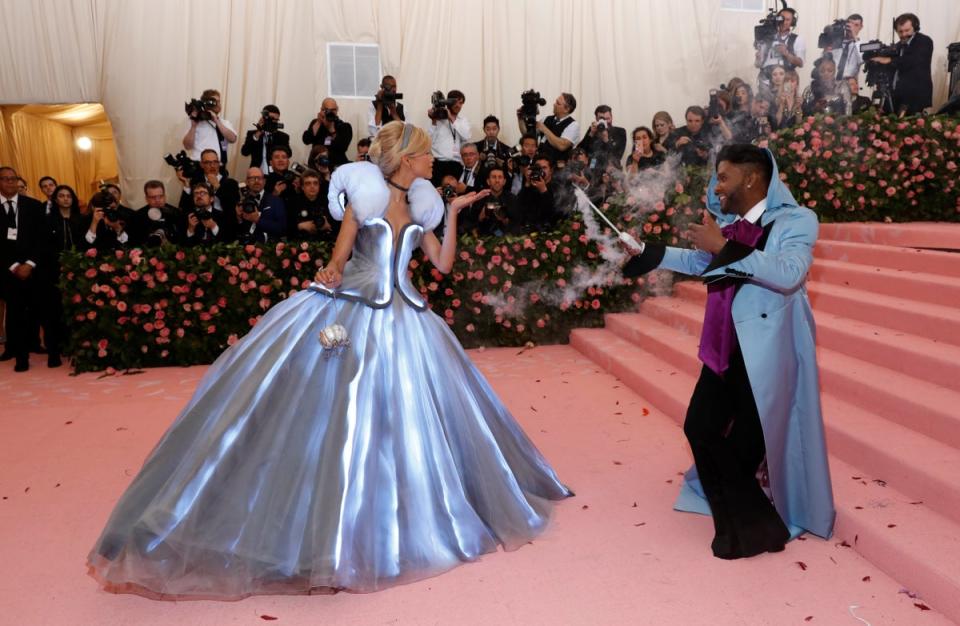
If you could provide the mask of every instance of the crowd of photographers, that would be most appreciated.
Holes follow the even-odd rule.
[[[907,13],[894,21],[900,41],[894,45],[858,41],[864,18],[856,14],[827,26],[818,40],[820,55],[812,64],[812,84],[801,93],[799,72],[808,67],[805,41],[796,33],[797,11],[786,8],[769,14],[755,29],[757,80],[754,86],[737,77],[709,92],[706,104],[687,107],[680,127],[665,110],[655,113],[650,126],[638,126],[629,134],[614,123],[612,107],[599,105],[585,128],[573,116],[578,104],[573,94],[561,92],[552,103],[550,116],[539,115],[548,102],[535,90],[524,91],[515,119],[521,138],[514,149],[500,140],[501,122],[494,114],[483,118],[481,139],[474,142],[472,125],[461,112],[466,98],[462,91],[433,92],[428,113],[434,160],[433,183],[445,199],[486,187],[491,195],[461,213],[457,234],[484,237],[550,230],[572,212],[576,186],[597,204],[624,190],[635,180],[668,165],[703,166],[724,143],[750,143],[815,113],[850,114],[876,105],[886,112],[918,113],[931,104],[930,62],[933,43],[919,31],[919,19]],[[37,341],[37,324],[43,325],[51,366],[58,365],[63,332],[57,288],[59,253],[69,250],[111,252],[115,249],[167,245],[190,247],[224,242],[335,241],[340,227],[326,205],[331,172],[347,162],[354,135],[352,125],[341,119],[335,99],[323,99],[317,117],[309,121],[300,139],[311,149],[306,164],[292,163],[291,143],[276,105],[265,105],[255,126],[244,137],[240,154],[251,158],[242,183],[230,177],[226,168],[229,145],[240,140],[237,130],[221,116],[221,93],[212,89],[187,103],[182,152],[163,157],[175,169],[179,184],[171,191],[158,179],[144,184],[145,207],[135,210],[125,205],[119,186],[108,184],[82,204],[73,189],[45,175],[38,183],[46,198],[36,203],[23,193],[26,186],[11,168],[0,168],[0,198],[9,230],[0,254],[10,270],[0,283],[7,306],[7,335],[11,337],[31,319],[23,336]],[[365,159],[373,135],[387,122],[406,119],[395,77],[385,76],[367,112],[367,136],[356,143],[357,160]],[[18,372],[27,368],[24,345],[9,342],[0,360],[16,357]],[[874,88],[873,100],[858,94],[864,68],[866,83]]]

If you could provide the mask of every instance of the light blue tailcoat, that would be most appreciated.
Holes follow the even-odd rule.
[[[794,537],[805,530],[827,539],[832,533],[835,515],[823,427],[815,349],[815,325],[805,283],[818,233],[818,219],[812,211],[799,205],[779,177],[776,163],[771,153],[774,168],[761,225],[770,229],[764,250],[755,250],[739,260],[706,271],[714,257],[706,252],[667,247],[659,267],[710,279],[730,276],[744,280],[734,299],[732,309],[737,335],[764,432],[770,485],[774,505]],[[694,467],[687,472],[675,509],[710,514]],[[715,190],[715,175],[708,189],[708,206],[721,226],[732,222],[735,216],[721,214]]]

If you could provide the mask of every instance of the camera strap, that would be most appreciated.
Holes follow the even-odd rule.
[[[227,143],[223,134],[220,130],[218,125],[210,120],[207,121],[214,127],[218,140],[218,145],[220,154],[220,158],[222,166],[225,167],[227,163],[226,144]]]

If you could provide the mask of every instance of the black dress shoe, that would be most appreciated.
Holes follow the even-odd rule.
[[[49,368],[54,368],[62,366],[62,359],[58,353],[52,353],[48,355],[47,364]]]
[[[14,354],[8,350],[4,350],[2,354],[0,354],[0,361],[6,361],[10,360],[14,358]]]
[[[29,361],[27,357],[17,357],[16,362],[14,369],[15,372],[26,372],[29,368]]]
[[[37,344],[32,347],[31,347],[30,351],[31,353],[40,354],[46,354],[46,349],[42,346],[39,344]]]

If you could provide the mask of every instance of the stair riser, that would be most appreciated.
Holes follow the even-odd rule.
[[[629,388],[645,399],[649,401],[661,411],[675,420],[682,425],[688,399],[692,393],[692,386],[687,393],[675,390],[667,390],[646,377],[643,372],[638,372],[625,365],[588,340],[583,339],[575,330],[570,336],[570,345],[585,355],[606,370],[621,380]]]
[[[960,286],[924,279],[917,278],[889,271],[863,270],[856,268],[841,268],[815,264],[810,269],[810,279],[835,285],[912,300],[945,306],[953,306],[960,301]]]
[[[862,247],[834,241],[820,240],[814,250],[815,258],[826,259],[892,269],[928,273],[960,278],[960,254],[928,251],[917,251],[912,249],[888,247],[877,248],[869,247]]]
[[[914,248],[957,249],[960,245],[960,229],[956,224],[948,223],[874,224],[866,223],[831,223],[819,225],[819,240],[831,240]]]
[[[955,522],[960,523],[960,483],[947,481],[926,471],[924,458],[905,458],[898,456],[899,449],[878,448],[862,440],[847,430],[837,428],[829,414],[824,423],[829,454],[857,467],[867,474],[883,479],[893,488],[902,493],[909,493],[912,498]],[[837,480],[850,480],[850,477],[841,477]]]
[[[830,294],[820,293],[815,289],[811,289],[810,298],[815,312],[819,310],[891,329],[948,343],[955,346],[960,345],[960,321],[945,318],[916,311],[868,302],[860,301],[854,298]]]

